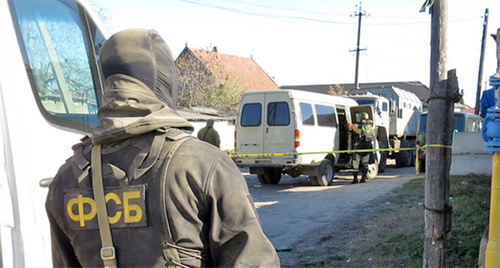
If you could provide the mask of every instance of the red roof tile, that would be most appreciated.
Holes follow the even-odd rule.
[[[194,54],[219,80],[223,85],[227,80],[235,78],[240,79],[246,91],[251,91],[269,89],[279,89],[275,82],[271,79],[253,59],[224,54],[219,53],[215,51],[210,51],[195,49],[190,49]]]

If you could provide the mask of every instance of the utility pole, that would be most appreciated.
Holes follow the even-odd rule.
[[[356,51],[356,56],[355,75],[355,89],[359,89],[358,77],[359,69],[359,52],[367,49],[361,49],[360,46],[361,24],[362,16],[366,16],[366,12],[362,13],[362,3],[360,0],[359,7],[359,11],[353,15],[359,17],[358,20],[358,25],[357,42],[357,46],[355,50],[350,50],[350,52]]]
[[[486,42],[486,37],[488,22],[489,11],[486,7],[485,11],[483,27],[483,31],[482,42],[480,60],[478,75],[477,90],[476,95],[475,110],[475,114],[478,115],[479,113],[480,103],[481,87],[483,71],[483,66],[485,50]]]
[[[430,95],[428,102],[427,136],[425,195],[425,243],[423,267],[445,267],[445,245],[447,234],[451,229],[451,207],[449,203],[449,174],[451,162],[451,151],[454,102],[459,98],[458,90],[458,84],[455,71],[446,72],[446,64],[447,50],[446,45],[447,15],[447,0],[426,1],[429,3],[432,21],[431,27],[430,82]]]

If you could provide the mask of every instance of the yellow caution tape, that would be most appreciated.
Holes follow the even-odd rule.
[[[387,151],[393,151],[412,150],[416,150],[416,148],[400,148],[396,149],[386,148],[382,148],[380,149],[371,149],[349,150],[328,151],[316,152],[303,152],[283,153],[279,153],[257,154],[230,154],[231,159],[232,158],[237,158],[256,157],[260,157],[281,156],[304,155],[311,154],[328,154],[349,153],[361,153],[366,152]]]
[[[284,156],[302,155],[313,154],[331,154],[350,153],[348,154],[357,153],[371,152],[384,151],[411,151],[416,150],[417,152],[415,155],[416,159],[415,162],[416,174],[419,175],[419,169],[420,165],[418,157],[418,151],[421,150],[425,153],[426,149],[429,147],[435,147],[451,149],[453,147],[449,145],[435,144],[426,145],[421,147],[411,148],[393,148],[395,149],[389,148],[373,149],[351,150],[325,151],[319,152],[303,152],[281,153],[255,154],[228,154],[232,158],[236,158],[259,157]]]
[[[443,148],[452,149],[452,146],[448,145],[436,144],[431,144],[416,148],[417,150],[415,164],[416,175],[420,174],[420,162],[418,158],[418,151],[421,150],[425,153],[426,153],[426,149],[429,147],[434,147]]]

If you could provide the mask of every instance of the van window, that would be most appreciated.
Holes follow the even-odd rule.
[[[260,126],[261,122],[261,113],[262,108],[260,103],[248,103],[243,106],[241,118],[241,126],[245,127],[249,127]]]
[[[102,35],[91,21],[87,21],[82,24],[81,18],[89,18],[80,14],[84,10],[78,8],[76,2],[48,0],[42,1],[12,0],[15,25],[26,68],[40,111],[48,121],[61,126],[73,128],[87,132],[100,123],[97,117],[98,106],[97,89],[101,89],[96,66],[96,43],[87,41],[85,33],[89,33],[89,38],[100,38],[95,42],[102,42]]]
[[[315,121],[313,115],[312,105],[307,103],[300,103],[300,105],[302,120],[303,125],[314,125],[315,123]]]
[[[318,120],[318,125],[321,126],[334,127],[337,125],[335,111],[334,107],[319,105],[315,105],[316,112]]]
[[[290,116],[288,104],[287,102],[272,102],[268,104],[268,113],[267,124],[270,126],[284,126],[289,125],[290,121]]]
[[[382,110],[383,112],[387,112],[388,110],[388,103],[387,102],[383,102],[382,105]]]

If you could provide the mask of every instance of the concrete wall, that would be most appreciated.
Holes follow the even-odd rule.
[[[492,170],[492,156],[490,152],[485,151],[485,143],[480,132],[459,132],[455,133],[454,144],[452,151],[452,160],[450,174],[453,175],[468,175],[470,174],[487,175],[491,176]]]

